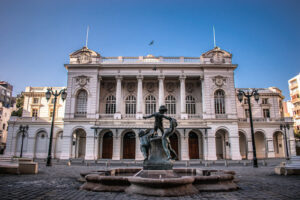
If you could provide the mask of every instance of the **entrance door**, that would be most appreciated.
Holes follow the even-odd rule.
[[[124,134],[123,143],[123,159],[135,159],[135,154],[136,144],[135,133],[131,132]]]
[[[190,159],[199,159],[199,146],[198,137],[196,133],[192,132],[190,132],[189,135],[189,155]]]
[[[176,134],[173,134],[170,138],[169,136],[170,142],[172,149],[174,149],[178,157],[177,160],[179,159],[178,148],[178,138]]]
[[[112,132],[108,132],[104,134],[102,142],[102,158],[105,159],[112,159],[113,143],[113,136]]]

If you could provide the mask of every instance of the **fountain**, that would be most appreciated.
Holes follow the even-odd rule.
[[[176,196],[191,195],[199,192],[200,191],[224,191],[235,190],[238,188],[234,181],[234,171],[212,170],[204,170],[197,168],[183,168],[173,169],[173,162],[177,157],[176,152],[172,149],[169,138],[176,131],[177,123],[176,119],[163,115],[167,110],[165,106],[161,106],[158,112],[143,118],[145,119],[154,117],[155,119],[154,129],[146,131],[142,130],[139,132],[140,148],[144,156],[143,169],[137,168],[123,168],[84,173],[80,174],[85,182],[79,189],[82,189],[94,191],[125,192],[132,194],[138,194],[156,196]],[[170,121],[170,127],[164,131],[162,124],[163,117],[164,118]],[[158,136],[157,132],[158,128],[163,133],[162,136]]]

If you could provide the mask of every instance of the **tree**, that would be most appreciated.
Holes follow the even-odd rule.
[[[24,96],[21,92],[21,94],[17,96],[16,102],[16,106],[17,110],[12,112],[11,116],[15,116],[22,117],[23,108],[24,102]]]

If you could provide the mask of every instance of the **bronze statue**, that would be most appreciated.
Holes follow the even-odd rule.
[[[167,155],[168,160],[172,159],[175,160],[177,159],[177,155],[174,149],[172,149],[170,142],[169,137],[175,133],[177,125],[178,125],[176,119],[172,118],[169,119],[170,123],[170,128],[167,129],[164,133],[162,137],[162,145],[164,150]],[[172,152],[173,156],[172,158],[171,154]]]
[[[156,112],[151,115],[143,117],[145,119],[151,118],[154,117],[155,119],[154,128],[154,132],[156,136],[157,134],[157,130],[159,129],[163,135],[164,133],[163,122],[163,118],[170,120],[171,118],[167,116],[164,115],[165,112],[167,112],[167,108],[163,105],[161,105],[159,109],[159,112]]]
[[[147,160],[149,155],[150,142],[150,138],[153,134],[154,132],[153,128],[152,130],[148,130],[144,131],[145,130],[140,130],[139,134],[140,144],[140,149],[144,157],[144,160]]]

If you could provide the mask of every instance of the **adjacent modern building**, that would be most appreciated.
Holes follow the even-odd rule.
[[[13,103],[12,100],[13,100],[12,97],[13,86],[8,83],[4,81],[0,81],[0,101],[4,107],[10,108]]]
[[[128,159],[143,160],[140,150],[138,132],[142,129],[149,129],[153,128],[154,119],[143,119],[143,117],[157,111],[161,105],[165,105],[168,109],[167,115],[176,118],[178,122],[177,132],[170,137],[171,144],[179,156],[179,160],[202,159],[207,160],[230,159],[235,160],[252,159],[252,143],[250,129],[248,103],[252,105],[256,147],[258,158],[264,158],[285,157],[284,133],[280,129],[280,124],[293,122],[288,118],[284,118],[284,112],[282,104],[283,97],[280,90],[274,87],[259,89],[260,98],[257,103],[253,98],[250,103],[245,99],[240,103],[237,99],[238,90],[235,86],[234,75],[237,64],[232,64],[232,55],[217,47],[197,57],[156,57],[152,55],[133,57],[104,57],[86,46],[70,55],[70,63],[64,65],[68,72],[67,97],[65,103],[60,99],[58,103],[53,142],[53,156],[58,159],[83,159],[87,160],[110,159],[115,160]],[[49,142],[52,102],[45,99],[46,88],[31,88],[27,87],[25,92],[23,118],[11,118],[9,125],[9,135],[6,154],[11,155],[19,155],[22,135],[19,131],[19,125],[28,125],[29,129],[23,138],[24,146],[23,152],[27,157],[46,158]],[[295,141],[292,129],[287,131],[289,153],[295,156]],[[164,127],[169,128],[169,122],[165,119]],[[52,88],[58,90],[62,88]]]
[[[4,151],[6,146],[6,142],[8,126],[8,122],[10,118],[12,111],[16,110],[15,105],[15,99],[16,98],[12,97],[13,86],[8,83],[4,81],[0,81],[0,154],[3,154]]]
[[[293,107],[292,109],[293,115],[292,115],[294,119],[294,126],[297,132],[298,131],[299,133],[300,129],[300,72],[299,74],[288,81],[290,94],[292,106]]]

